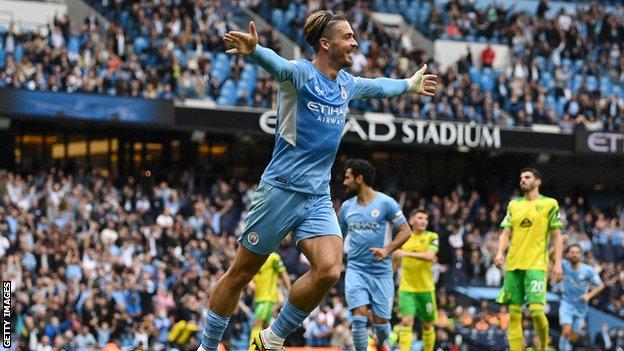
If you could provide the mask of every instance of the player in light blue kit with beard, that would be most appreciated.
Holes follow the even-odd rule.
[[[366,328],[368,320],[368,306],[371,306],[374,329],[377,337],[376,343],[378,351],[385,349],[385,341],[391,333],[390,321],[394,292],[394,286],[391,253],[402,246],[410,237],[411,229],[398,203],[390,197],[373,189],[375,169],[367,160],[355,159],[348,162],[345,167],[344,185],[349,193],[356,195],[343,203],[339,216],[339,222],[342,232],[346,236],[347,264],[345,283],[345,294],[348,307],[353,312],[352,331],[355,351],[366,351],[368,336]]]
[[[572,244],[567,249],[567,259],[562,262],[564,277],[562,283],[562,296],[559,311],[559,318],[562,331],[559,341],[559,351],[572,351],[574,345],[579,338],[586,317],[589,301],[600,293],[605,287],[597,271],[591,266],[582,262],[582,252],[581,247],[577,244]],[[590,284],[594,286],[593,290],[589,290]]]
[[[298,246],[310,261],[310,270],[292,285],[289,296],[274,322],[252,340],[250,350],[279,350],[290,333],[295,330],[324,297],[340,276],[342,265],[342,240],[337,218],[332,206],[329,189],[330,173],[344,129],[349,101],[355,98],[385,98],[409,92],[433,96],[436,89],[436,76],[425,74],[426,64],[409,79],[392,79],[386,78],[368,79],[355,77],[342,69],[352,66],[352,54],[358,46],[346,17],[326,11],[318,11],[309,16],[304,26],[304,38],[316,50],[313,62],[303,59],[292,61],[284,59],[271,50],[258,45],[258,35],[252,21],[249,25],[249,33],[230,31],[224,37],[228,53],[246,55],[271,74],[279,83],[276,135],[272,158],[253,197],[236,257],[226,272],[212,289],[200,351],[215,351],[240,297],[240,293],[287,234],[293,231]]]

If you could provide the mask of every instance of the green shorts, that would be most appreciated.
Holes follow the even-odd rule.
[[[546,300],[547,282],[547,277],[545,271],[539,270],[516,270],[505,272],[504,283],[499,296],[496,301],[502,304],[516,304],[521,305],[534,303],[545,304]]]
[[[437,320],[437,309],[435,292],[412,292],[398,291],[398,303],[401,316],[415,316],[422,322],[432,322]]]
[[[267,323],[271,321],[273,308],[276,304],[275,302],[267,301],[255,301],[254,314],[255,319],[263,321]]]

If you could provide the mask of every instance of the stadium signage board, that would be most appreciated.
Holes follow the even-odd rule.
[[[624,134],[619,133],[597,132],[578,131],[576,135],[576,148],[577,152],[588,153],[596,153],[606,155],[624,155]]]
[[[66,120],[83,120],[106,123],[167,126],[174,124],[174,107],[172,101],[107,96],[92,94],[32,91],[3,88],[0,92],[0,113],[12,117],[27,117]]]
[[[363,141],[384,142],[389,142],[393,141],[405,144],[414,144],[476,148],[497,149],[501,148],[501,131],[499,126],[471,123],[460,123],[437,121],[415,120],[396,118],[388,114],[369,113],[362,117],[347,117],[343,134],[347,138],[357,138]],[[267,134],[275,134],[276,116],[276,111],[266,111],[260,115],[259,122],[260,128]]]

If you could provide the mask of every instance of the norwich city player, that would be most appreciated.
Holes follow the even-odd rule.
[[[520,188],[524,196],[510,201],[505,218],[501,224],[502,228],[495,263],[501,268],[505,263],[505,250],[509,247],[506,259],[504,284],[497,302],[509,305],[510,320],[508,334],[510,351],[522,351],[523,343],[522,318],[522,304],[528,305],[535,330],[540,342],[539,350],[546,350],[549,332],[549,325],[542,306],[546,301],[548,256],[549,239],[552,235],[554,251],[554,262],[552,270],[552,278],[558,283],[563,277],[562,261],[563,241],[561,230],[563,226],[560,218],[558,202],[554,199],[539,194],[539,188],[542,182],[541,175],[536,169],[526,168],[521,171],[520,180]]]
[[[413,332],[414,316],[418,317],[422,326],[422,337],[425,351],[433,351],[435,344],[435,336],[434,323],[437,319],[437,312],[435,290],[432,268],[439,248],[439,238],[437,233],[426,230],[428,223],[428,213],[422,210],[413,210],[410,216],[409,223],[414,231],[400,250],[395,251],[394,258],[399,259],[402,268],[398,296],[398,301],[401,318],[401,325],[398,333],[399,339],[400,351],[410,351],[413,340]]]
[[[254,323],[250,338],[250,342],[263,328],[267,328],[273,316],[272,313],[279,299],[279,282],[281,282],[286,291],[290,291],[291,282],[290,277],[287,272],[280,255],[274,252],[270,254],[268,258],[252,280],[255,286],[254,293]]]

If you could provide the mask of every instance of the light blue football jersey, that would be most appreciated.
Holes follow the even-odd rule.
[[[564,277],[562,284],[562,300],[572,305],[580,312],[586,311],[588,304],[581,300],[581,296],[587,292],[591,283],[595,286],[599,286],[602,282],[598,272],[591,266],[581,262],[579,269],[574,269],[570,261],[565,258],[562,262]]]
[[[356,197],[351,198],[344,202],[341,208],[339,216],[339,223],[345,239],[345,246],[347,253],[347,269],[353,269],[362,270],[371,274],[392,274],[392,264],[390,256],[381,261],[377,261],[370,249],[374,247],[381,248],[388,244],[392,237],[392,232],[407,221],[399,205],[395,200],[378,191],[375,197],[367,206],[359,204]]]
[[[277,122],[274,148],[271,161],[265,170],[262,179],[265,183],[282,188],[304,193],[321,195],[329,193],[330,172],[344,131],[350,100],[356,98],[380,98],[398,95],[408,90],[407,80],[390,79],[386,78],[370,79],[355,77],[342,69],[334,81],[320,72],[310,61],[303,59],[292,61],[285,60],[271,50],[258,45],[250,57],[268,71],[280,82],[277,105]]]

